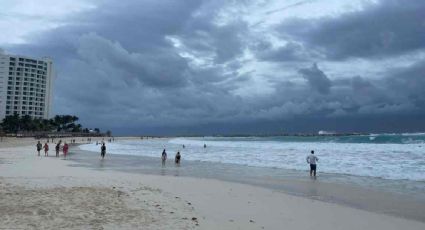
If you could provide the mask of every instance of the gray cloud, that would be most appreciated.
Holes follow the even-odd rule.
[[[313,54],[309,52],[304,49],[303,45],[295,42],[289,42],[283,46],[277,48],[273,48],[270,44],[265,42],[261,42],[254,47],[255,52],[256,50],[257,58],[264,61],[281,62],[294,62],[307,61],[311,59]]]
[[[398,55],[419,50],[424,50],[425,46],[425,17],[423,13],[425,10],[425,3],[421,0],[413,0],[409,1],[395,0],[382,0],[375,4],[368,4],[364,6],[364,10],[347,13],[334,17],[325,17],[318,20],[300,19],[294,19],[283,23],[279,28],[280,32],[297,40],[303,41],[311,49],[318,49],[325,53],[331,59],[343,59],[353,57],[369,58],[382,57],[389,55]]]
[[[310,3],[316,1],[314,0],[303,0],[305,1],[301,1],[291,4],[290,4],[284,7],[272,10],[266,12],[266,14],[272,14],[281,12],[295,7]]]
[[[280,39],[292,37],[280,45],[272,44],[261,34],[252,31],[243,17],[235,16],[222,24],[215,22],[224,7],[235,7],[242,3],[223,1],[127,1],[118,3],[114,1],[104,1],[92,12],[85,12],[74,17],[66,25],[32,36],[28,43],[5,47],[12,52],[38,56],[51,55],[57,64],[58,76],[55,87],[54,109],[56,113],[77,114],[85,126],[116,130],[123,133],[153,133],[160,134],[183,133],[208,133],[248,131],[305,130],[326,129],[317,123],[332,127],[332,121],[339,121],[341,131],[355,128],[374,129],[366,120],[382,117],[392,122],[396,116],[412,117],[416,121],[420,121],[419,115],[425,114],[424,91],[424,63],[420,62],[402,67],[384,69],[380,76],[371,76],[346,69],[332,69],[327,61],[338,59],[341,63],[352,57],[389,57],[422,49],[421,38],[422,27],[416,27],[417,15],[410,15],[420,3],[412,1],[397,9],[399,1],[369,6],[362,11],[345,14],[340,17],[305,20],[292,20],[283,23]],[[404,15],[394,28],[381,24],[389,15]],[[388,40],[382,39],[381,31],[389,31],[395,35]],[[365,19],[377,15],[376,23],[366,24]],[[364,122],[369,125],[349,126],[350,122]],[[335,76],[334,72],[348,72],[344,78]],[[319,61],[321,69],[315,64],[305,69],[306,64]],[[377,129],[385,130],[383,121]],[[266,66],[256,66],[256,61],[260,62]]]
[[[217,25],[211,20],[217,12],[213,11],[208,11],[203,14],[198,16],[187,22],[180,33],[176,35],[187,49],[194,53],[213,57],[215,62],[219,64],[229,61],[243,54],[243,50],[245,46],[245,42],[244,40],[248,29],[246,23],[237,19],[233,20],[225,25]]]
[[[131,53],[123,48],[119,43],[110,41],[93,33],[82,35],[79,40],[79,44],[77,52],[83,60],[99,71],[103,71],[111,77],[118,76],[130,85],[135,83],[133,80],[138,80],[143,84],[159,87],[164,86],[177,86],[185,83],[185,73],[188,67],[186,61],[177,54],[171,51],[165,52],[157,52],[153,54]]]
[[[401,98],[410,102],[423,111],[425,111],[425,61],[422,61],[415,63],[406,68],[391,69],[388,74],[389,76],[385,81],[386,86],[392,95],[393,93],[397,98]]]
[[[308,68],[300,69],[299,72],[308,82],[311,88],[317,91],[321,94],[329,94],[330,90],[332,84],[328,77],[324,74],[324,72],[319,69],[316,63],[314,63],[312,67]]]

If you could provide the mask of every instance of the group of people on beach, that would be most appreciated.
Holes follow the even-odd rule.
[[[317,163],[319,161],[318,157],[314,155],[314,150],[311,150],[311,153],[306,158],[307,163],[310,165],[310,177],[316,177]],[[162,165],[164,165],[166,164],[167,156],[166,149],[163,149],[161,156]],[[181,157],[180,151],[177,151],[177,152],[175,156],[175,163],[176,165],[180,165]],[[101,157],[102,159],[105,157],[106,151],[106,147],[104,142],[102,142],[101,149]],[[181,147],[185,148],[185,144]],[[206,146],[204,143],[204,148],[206,148]]]
[[[309,154],[306,158],[307,163],[310,165],[310,177],[316,177],[317,163],[319,161],[318,157],[314,155],[314,150],[311,150],[310,155]],[[164,148],[161,155],[162,165],[165,165],[167,158],[167,154],[165,149]],[[176,155],[175,156],[175,164],[179,165],[180,164],[181,156],[180,151],[177,151]],[[204,144],[204,148],[206,148],[206,144]],[[181,147],[185,148],[185,144]]]
[[[167,158],[167,154],[165,149],[163,149],[163,151],[161,155],[162,165],[165,165]],[[181,156],[180,151],[177,151],[176,155],[175,156],[175,164],[179,165],[180,164]]]
[[[181,158],[181,154],[178,150],[175,156],[174,161],[176,165],[180,165]],[[161,155],[162,166],[163,165],[165,165],[167,158],[167,154],[165,149],[163,149],[163,151]],[[186,147],[183,143],[182,148],[184,149]],[[203,146],[205,148],[207,147],[205,143]]]
[[[56,143],[55,148],[56,157],[59,157],[61,149],[65,158],[66,158],[67,154],[68,154],[69,146],[67,142],[64,142],[63,146],[62,144],[62,140],[60,140]],[[39,140],[36,146],[38,156],[40,156],[40,153],[43,149],[44,153],[44,157],[48,157],[49,151],[50,150],[49,143],[49,139],[45,142],[44,146]],[[106,153],[106,148],[105,143],[103,140],[101,143],[101,155],[102,159],[104,158]],[[75,139],[73,139],[72,138],[71,143],[75,143]],[[88,138],[87,141],[91,141],[91,138]],[[52,144],[54,140],[53,137],[51,142]]]
[[[43,145],[40,140],[36,145],[38,156],[40,156],[40,153],[43,149],[44,151],[44,156],[47,157],[48,157],[49,149],[49,143],[54,144],[55,144],[55,149],[56,157],[59,157],[61,149],[63,153],[64,158],[65,156],[65,159],[68,154],[69,146],[67,142],[64,142],[63,146],[62,144],[62,140],[60,140],[56,143],[54,143],[55,139],[54,137],[47,139],[44,145]],[[76,139],[72,139],[71,138],[70,143],[76,143]],[[87,142],[91,142],[91,138],[87,138]],[[82,139],[82,142],[86,140]]]
[[[40,155],[40,151],[43,150],[44,150],[44,156],[47,157],[48,157],[49,150],[49,146],[48,142],[45,142],[44,147],[40,141],[38,141],[39,142],[36,145],[37,152],[39,157]],[[59,140],[55,147],[56,157],[59,157],[60,153],[62,140]],[[65,142],[62,147],[62,149],[64,157],[66,157],[68,152],[69,146],[66,142]],[[53,140],[52,141],[53,143]]]
[[[317,163],[319,161],[318,157],[314,155],[314,150],[311,150],[310,154],[306,158],[307,163],[310,165],[310,176],[312,177],[316,177]],[[36,146],[38,154],[38,156],[40,156],[40,152],[43,148],[44,149],[45,157],[48,157],[49,147],[48,142],[46,142],[43,146],[39,140]],[[101,157],[103,160],[106,154],[106,146],[104,141],[103,140],[100,144],[101,144]],[[161,156],[162,164],[163,165],[167,164],[166,163],[167,157],[166,149],[163,149]],[[55,145],[56,157],[59,157],[59,155],[61,147],[62,140],[58,140],[60,141]],[[177,151],[174,161],[176,165],[179,165],[181,160],[181,156],[180,151]],[[65,142],[62,148],[63,154],[66,159],[69,147],[67,143]],[[108,141],[111,142],[115,140],[111,139]],[[100,143],[96,141],[96,146]],[[206,148],[206,144],[204,144],[203,148]],[[181,147],[185,148],[185,144]],[[53,138],[52,141],[53,143]]]

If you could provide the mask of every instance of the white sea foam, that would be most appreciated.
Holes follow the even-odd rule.
[[[416,181],[425,181],[425,147],[424,143],[400,144],[341,143],[327,142],[289,142],[273,141],[266,138],[239,138],[235,140],[228,138],[210,138],[176,138],[169,140],[164,139],[108,143],[108,152],[114,154],[138,155],[142,156],[159,157],[164,147],[168,151],[169,157],[173,157],[176,151],[181,151],[184,160],[204,161],[213,162],[228,163],[251,166],[278,168],[301,170],[307,170],[308,166],[305,159],[310,150],[314,150],[319,159],[318,166],[318,171],[330,173],[377,177],[388,179],[404,179]],[[91,144],[80,146],[84,150],[99,152],[100,145]],[[202,148],[205,143],[208,148]],[[183,143],[187,148],[182,148]]]

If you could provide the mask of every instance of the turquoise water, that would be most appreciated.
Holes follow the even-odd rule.
[[[403,134],[379,134],[357,135],[352,135],[334,136],[330,135],[310,136],[281,136],[259,137],[254,136],[250,137],[209,137],[203,138],[211,141],[221,141],[225,140],[232,141],[264,141],[291,142],[300,142],[333,143],[359,143],[382,144],[425,144],[425,133],[405,133]]]
[[[115,154],[139,156],[158,157],[164,148],[173,156],[179,150],[185,160],[206,162],[225,163],[238,165],[303,171],[307,170],[306,157],[313,149],[319,159],[318,168],[319,172],[345,175],[373,177],[391,180],[405,180],[425,182],[425,134],[417,133],[415,134],[383,134],[340,136],[310,136],[306,137],[296,136],[250,137],[182,137],[166,139],[157,139],[124,141],[112,143],[107,143],[108,153]],[[99,146],[90,144],[81,146],[82,150],[98,151]],[[208,147],[203,148],[204,144]]]
[[[306,196],[316,199],[341,203],[368,210],[394,214],[423,221],[424,216],[425,186],[425,134],[383,134],[340,136],[311,136],[305,137],[295,136],[253,137],[182,137],[119,141],[107,144],[107,160],[99,162],[100,147],[95,144],[81,145],[80,149],[89,151],[78,155],[80,164],[87,164],[99,169],[115,169],[138,173],[209,178],[239,182],[281,190],[292,194]],[[309,166],[304,158],[314,149],[318,158],[318,180],[311,180],[308,174]],[[183,163],[179,166],[175,166],[172,159],[177,151],[181,152]],[[167,152],[169,159],[166,166],[161,166],[160,157],[164,148]]]
[[[425,182],[421,181],[402,179],[386,179],[378,177],[349,175],[343,169],[335,173],[329,173],[323,172],[335,166],[328,162],[326,158],[322,155],[317,179],[310,178],[308,174],[308,166],[304,161],[304,153],[300,155],[303,164],[299,170],[286,169],[285,167],[254,167],[243,164],[238,155],[245,147],[239,148],[234,146],[242,141],[230,141],[234,147],[230,147],[228,142],[218,142],[195,139],[189,139],[193,141],[198,141],[200,145],[190,144],[188,138],[180,138],[176,139],[158,139],[138,141],[118,141],[114,143],[107,143],[108,153],[105,159],[101,160],[98,148],[95,144],[80,146],[86,149],[90,148],[93,151],[73,151],[69,159],[75,162],[74,167],[88,167],[98,170],[116,170],[135,173],[190,177],[208,178],[249,184],[273,189],[295,195],[305,196],[314,199],[339,203],[357,208],[410,218],[421,221],[425,220]],[[174,154],[179,148],[182,152],[182,161],[180,165],[175,165],[173,161]],[[167,148],[169,158],[165,165],[161,164],[160,156],[163,148]],[[270,165],[271,160],[263,157],[263,160],[258,160],[258,164]],[[183,151],[181,144],[174,144],[183,140],[187,145]],[[240,163],[222,163],[230,159]],[[208,143],[207,148],[203,149],[203,142]],[[253,152],[244,154],[253,158]],[[289,145],[303,146],[300,142]],[[225,153],[217,154],[224,149],[227,149]],[[203,160],[195,160],[200,157]],[[267,140],[267,145],[271,144]],[[283,157],[282,161],[288,157]],[[231,156],[225,154],[234,154]],[[380,144],[384,146],[388,144]]]

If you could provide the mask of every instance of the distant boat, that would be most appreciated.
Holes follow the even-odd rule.
[[[318,135],[333,135],[338,134],[336,132],[332,131],[326,131],[320,130],[318,133]]]

